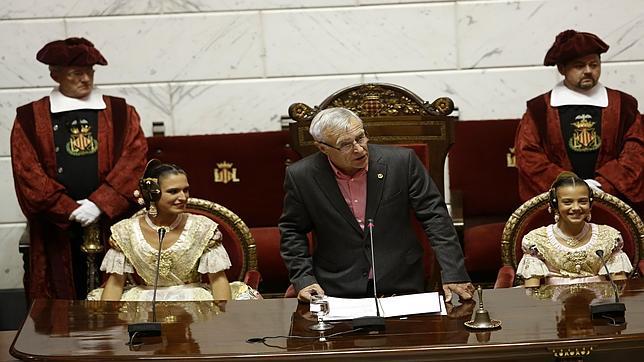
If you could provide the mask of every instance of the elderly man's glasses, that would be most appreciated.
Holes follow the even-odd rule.
[[[359,135],[352,141],[346,141],[341,143],[337,146],[332,145],[321,141],[317,141],[317,142],[337,150],[343,153],[349,153],[353,151],[356,143],[362,147],[365,147],[369,140],[367,133],[364,131]]]

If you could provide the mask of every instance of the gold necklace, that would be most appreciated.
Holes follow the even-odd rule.
[[[556,223],[553,229],[556,236],[561,240],[568,246],[573,248],[579,246],[582,242],[586,235],[587,235],[591,228],[589,224],[586,222],[580,233],[574,236],[569,236],[564,233]]]

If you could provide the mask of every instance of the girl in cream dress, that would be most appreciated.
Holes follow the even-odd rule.
[[[628,257],[622,250],[623,242],[619,231],[609,226],[590,223],[592,196],[592,191],[585,181],[570,172],[564,172],[555,180],[550,191],[549,202],[549,210],[555,214],[555,223],[532,231],[525,235],[522,241],[523,256],[517,268],[517,275],[523,278],[525,287],[538,287],[543,279],[546,284],[562,284],[585,283],[605,280],[606,271],[603,266],[602,258],[606,264],[614,280],[625,279],[632,270],[632,266]],[[597,253],[598,249],[603,253],[601,260]]]

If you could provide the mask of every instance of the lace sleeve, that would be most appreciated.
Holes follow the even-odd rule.
[[[524,253],[538,258],[539,252],[536,245],[536,244],[532,239],[531,234],[526,234],[522,239],[522,249]]]
[[[202,274],[212,273],[216,273],[230,268],[232,264],[226,251],[221,242],[222,238],[222,233],[215,229],[213,236],[209,242],[208,247],[202,256],[201,256],[198,268],[198,272]]]
[[[100,267],[100,270],[110,274],[114,273],[122,275],[125,273],[134,273],[134,270],[132,266],[125,256],[124,253],[115,249],[109,249],[104,258]]]
[[[624,242],[619,231],[611,228],[609,236],[614,241],[613,248],[611,254],[606,262],[606,266],[611,274],[619,273],[621,272],[630,273],[633,269],[632,265],[628,256],[622,249],[623,249]],[[602,266],[598,274],[601,275],[606,275],[606,270]]]
[[[631,272],[633,268],[629,259],[626,253],[620,250],[613,253],[607,261],[606,265],[610,273],[613,274],[624,272],[627,274]],[[600,268],[599,275],[606,275],[606,271],[605,268]]]
[[[549,271],[546,265],[543,261],[538,258],[528,254],[525,254],[522,258],[517,268],[517,275],[521,276],[522,278],[527,279],[535,277],[544,277],[548,275]]]

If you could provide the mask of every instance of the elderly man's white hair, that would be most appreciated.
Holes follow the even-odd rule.
[[[355,119],[362,125],[362,121],[353,111],[343,108],[327,108],[317,113],[310,124],[309,132],[316,141],[325,141],[323,138],[325,132],[346,130],[350,123],[351,119]]]

